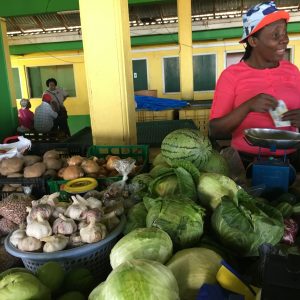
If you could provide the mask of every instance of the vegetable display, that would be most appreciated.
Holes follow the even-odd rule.
[[[163,264],[168,261],[172,254],[173,250],[173,246],[172,241],[168,234],[164,231],[158,228],[140,228],[132,231],[118,241],[111,251],[110,256],[110,263],[113,269],[114,269],[124,262],[133,259],[146,259],[160,262]]]
[[[157,299],[172,300],[179,300],[178,284],[172,272],[167,267],[156,261],[137,259],[124,262],[112,271],[105,281],[95,288],[89,296],[89,300],[111,300],[115,299],[122,300],[153,300]]]
[[[222,243],[240,255],[245,256],[258,256],[258,247],[263,243],[269,243],[274,245],[281,241],[284,231],[284,227],[282,215],[277,209],[269,205],[255,199],[241,189],[237,194],[237,201],[236,203],[228,196],[222,198],[220,205],[214,210],[211,220],[212,227],[217,234]]]
[[[199,168],[205,163],[207,162],[212,152],[212,147],[211,143],[208,138],[202,134],[199,130],[191,129],[178,129],[168,134],[163,140],[161,146],[161,152],[163,157],[170,166],[174,160],[186,160],[190,161],[195,164],[196,167]]]

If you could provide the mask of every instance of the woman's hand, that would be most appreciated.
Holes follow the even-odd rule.
[[[249,112],[267,112],[271,109],[275,109],[277,107],[278,103],[276,99],[272,96],[268,94],[260,93],[250,99],[246,102],[248,106]]]
[[[293,109],[295,110],[290,110],[286,112],[282,115],[282,121],[290,121],[292,126],[299,128],[300,128],[300,109]]]

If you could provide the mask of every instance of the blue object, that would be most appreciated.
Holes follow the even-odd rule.
[[[164,98],[159,98],[148,96],[143,96],[135,95],[136,107],[136,109],[145,109],[154,111],[158,111],[170,109],[180,109],[180,108],[188,106],[189,104],[187,101],[181,100],[168,99]]]
[[[295,180],[296,172],[294,168],[287,162],[279,159],[272,158],[267,160],[258,160],[253,163],[252,170],[252,186],[263,184],[265,185],[265,191],[268,192],[276,191],[281,192],[287,192],[290,184]]]
[[[203,284],[198,293],[196,300],[244,300],[244,296],[233,293],[228,291],[224,289],[219,285],[217,284]]]

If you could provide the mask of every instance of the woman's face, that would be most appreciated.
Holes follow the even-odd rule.
[[[49,84],[49,89],[51,90],[55,90],[56,86],[54,82],[50,81]]]
[[[279,20],[275,22],[268,25],[261,29],[257,37],[254,37],[255,41],[255,45],[254,49],[255,53],[266,61],[271,62],[277,62],[283,59],[289,40],[287,32],[287,25],[285,20]]]

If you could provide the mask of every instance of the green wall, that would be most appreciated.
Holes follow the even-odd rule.
[[[90,116],[88,115],[74,115],[68,117],[68,122],[70,130],[72,135],[79,131],[85,127],[89,127],[91,125],[90,122]]]

